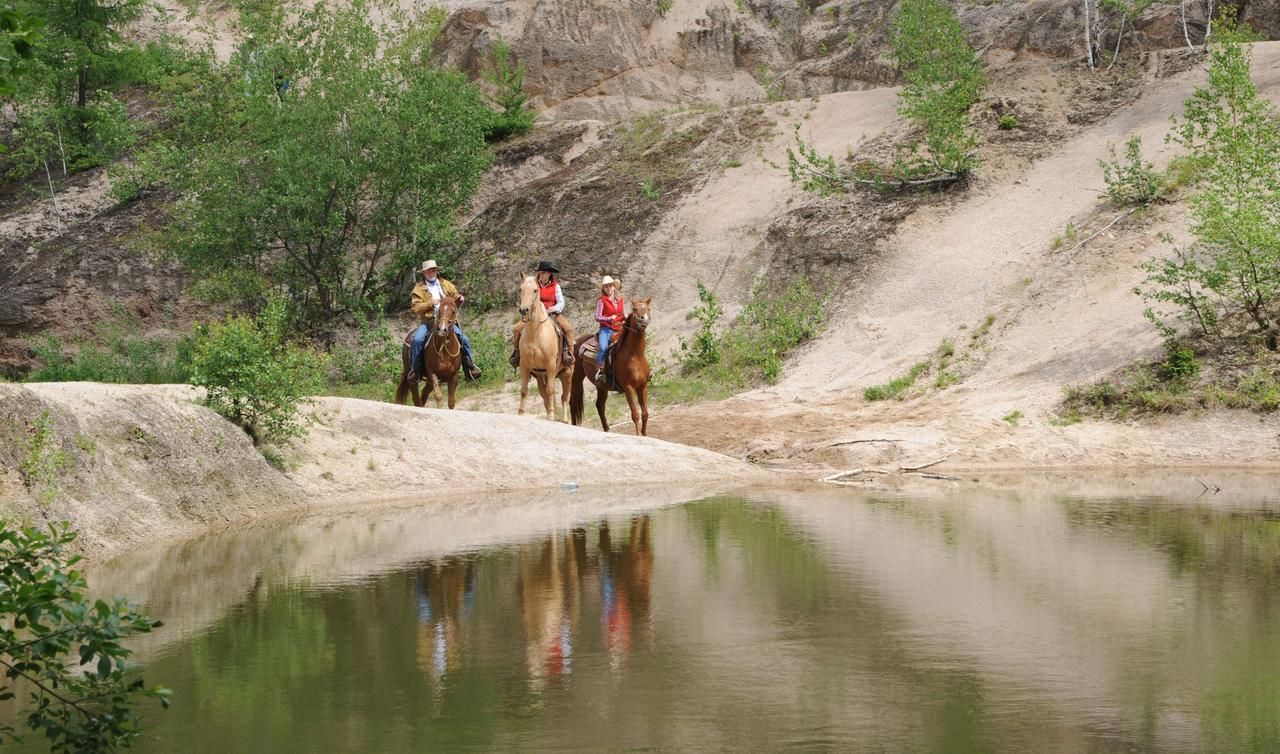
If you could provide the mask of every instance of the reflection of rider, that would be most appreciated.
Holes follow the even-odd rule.
[[[615,671],[620,670],[631,649],[633,626],[637,620],[642,628],[648,625],[653,558],[649,518],[645,516],[632,519],[628,544],[616,553],[612,551],[608,524],[601,522],[599,546],[601,560],[600,577],[602,592],[602,623],[603,641],[611,666]]]
[[[565,543],[562,556],[559,536],[553,536],[540,546],[533,545],[522,548],[520,589],[521,599],[521,615],[525,630],[527,667],[532,688],[541,689],[549,679],[570,673],[574,636],[579,614],[583,559],[585,555],[585,531],[575,530]]]
[[[572,364],[573,358],[574,329],[563,315],[565,304],[562,290],[557,277],[559,270],[549,261],[543,260],[538,262],[535,269],[539,298],[551,319],[555,321],[563,332],[567,345],[562,356],[562,361],[567,365]],[[526,321],[522,320],[513,326],[513,352],[509,360],[513,367],[518,367],[520,362],[519,342]]]
[[[440,300],[446,297],[456,297],[459,307],[465,302],[465,297],[460,295],[456,286],[439,275],[435,260],[423,261],[421,272],[423,280],[414,286],[411,296],[411,308],[421,321],[412,338],[409,380],[416,380],[420,378],[417,371],[424,346],[433,327],[435,317],[438,312]],[[474,361],[469,338],[464,333],[456,320],[451,328],[460,342],[465,376],[472,381],[482,376]]]
[[[624,308],[624,301],[619,292],[622,284],[606,274],[601,281],[601,294],[597,301],[595,313],[595,319],[599,326],[597,337],[597,369],[593,380],[598,383],[603,380],[605,357],[609,343],[614,334],[620,331],[625,321]]]
[[[476,576],[472,562],[452,557],[425,566],[416,577],[419,626],[417,658],[419,667],[436,678],[443,677],[448,671],[457,667],[460,662],[463,638],[462,631],[475,600]]]

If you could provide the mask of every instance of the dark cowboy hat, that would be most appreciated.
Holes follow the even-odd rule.
[[[540,272],[549,272],[557,275],[560,271],[555,267],[553,263],[547,260],[540,260],[535,268],[535,271]]]

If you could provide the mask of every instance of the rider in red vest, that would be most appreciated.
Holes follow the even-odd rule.
[[[608,346],[615,333],[620,332],[625,322],[624,301],[620,294],[620,282],[605,274],[601,283],[601,294],[597,301],[595,313],[595,319],[599,326],[597,336],[597,368],[594,378],[595,382],[600,383],[604,376],[604,362]]]
[[[559,271],[551,262],[542,259],[535,268],[540,299],[550,316],[562,330],[567,344],[561,358],[566,366],[572,364],[573,356],[574,330],[563,314],[565,304],[562,290],[557,278]],[[519,347],[520,337],[524,324],[523,320],[513,326],[513,352],[509,360],[513,367],[519,367]]]

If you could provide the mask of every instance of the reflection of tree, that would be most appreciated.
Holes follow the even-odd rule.
[[[608,522],[601,522],[599,534],[600,574],[602,593],[602,626],[605,648],[613,668],[618,671],[629,654],[633,639],[633,627],[638,626],[644,639],[651,638],[651,628],[649,624],[653,553],[649,515],[632,518],[628,543],[615,552],[612,545]]]
[[[417,666],[437,680],[460,666],[465,641],[465,622],[474,602],[475,580],[474,564],[471,560],[452,556],[428,564],[419,571],[416,579],[419,622],[417,641]]]
[[[586,558],[585,530],[576,529],[567,535],[553,535],[541,544],[525,545],[520,548],[520,574],[519,585],[521,613],[525,634],[526,661],[531,685],[536,691],[544,688],[549,680],[570,672],[574,638],[581,609],[581,585]]]

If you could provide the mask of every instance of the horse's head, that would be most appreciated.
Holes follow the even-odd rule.
[[[451,330],[456,321],[459,307],[457,296],[447,296],[440,299],[438,310],[435,316],[435,329],[438,335],[445,337]]]
[[[633,322],[633,326],[641,332],[645,332],[650,322],[650,312],[651,298],[640,300],[633,300],[631,314],[628,319]]]
[[[533,306],[538,300],[538,287],[535,275],[524,273],[519,274],[520,283],[519,292],[519,304],[518,309],[522,318],[527,318],[532,310]]]

